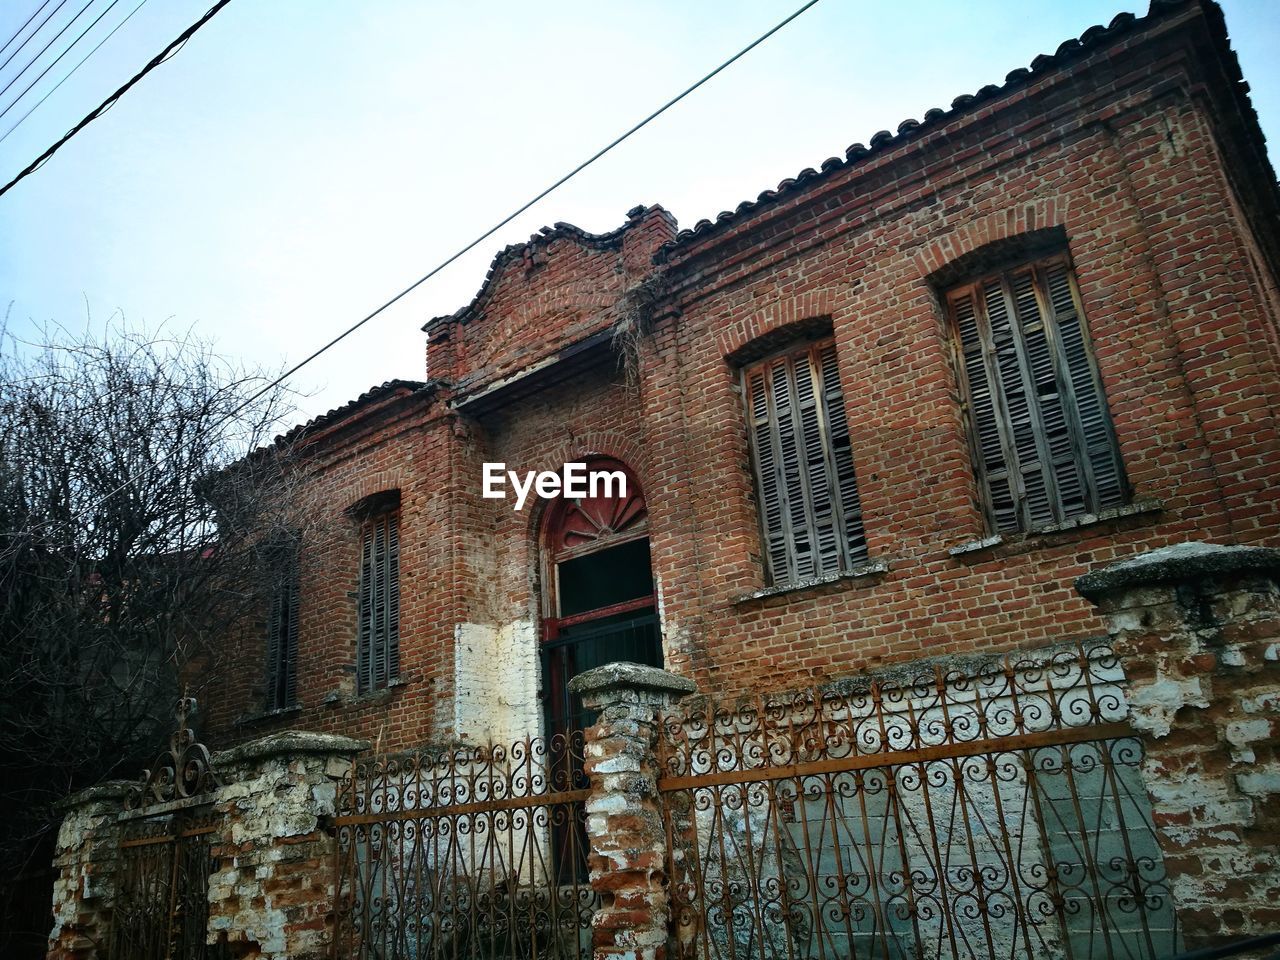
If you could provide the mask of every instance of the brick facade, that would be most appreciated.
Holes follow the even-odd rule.
[[[384,750],[455,737],[480,739],[539,726],[537,647],[543,610],[538,503],[523,510],[480,496],[484,461],[525,472],[600,453],[626,462],[645,488],[666,668],[720,694],[788,687],[928,656],[1021,649],[1106,633],[1102,616],[1071,587],[1079,574],[1143,551],[1190,539],[1232,544],[1273,543],[1280,528],[1280,317],[1277,189],[1216,5],[1157,2],[1148,18],[1121,17],[991,88],[881,134],[722,217],[680,235],[662,207],[636,207],[617,231],[595,236],[562,224],[498,254],[477,298],[457,313],[428,322],[425,382],[390,382],[289,438],[305,458],[310,495],[323,519],[303,540],[297,708],[262,715],[262,638],[245,637],[234,646],[241,667],[212,681],[207,740],[222,746],[290,726],[367,738]],[[983,521],[943,290],[996,264],[1044,249],[1069,255],[1130,490],[1123,508],[996,541]],[[834,334],[871,562],[823,582],[777,589],[766,582],[739,370],[742,361],[788,344],[816,324]],[[354,677],[359,539],[346,511],[363,498],[390,489],[401,493],[400,680],[388,689],[358,696]]]

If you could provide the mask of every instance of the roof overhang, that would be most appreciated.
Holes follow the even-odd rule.
[[[613,346],[613,332],[611,328],[599,331],[579,340],[511,375],[480,386],[473,391],[456,396],[450,402],[450,407],[469,416],[481,416],[566,381],[581,373],[616,359],[617,353]]]

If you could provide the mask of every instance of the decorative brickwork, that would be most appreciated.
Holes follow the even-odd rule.
[[[570,682],[570,689],[581,697],[586,708],[600,712],[596,723],[587,733],[585,770],[591,781],[591,794],[586,804],[592,886],[602,898],[593,922],[593,943],[595,959],[664,960],[670,914],[665,879],[666,845],[657,787],[658,769],[656,753],[659,711],[695,689],[693,682],[658,669],[627,663],[615,663],[579,675]]]
[[[1184,941],[1189,948],[1280,930],[1280,620],[1280,550],[1187,543],[1157,550],[1082,577],[1077,583],[1080,592],[1100,605],[1129,679],[1132,723],[1146,740],[1144,771]]]

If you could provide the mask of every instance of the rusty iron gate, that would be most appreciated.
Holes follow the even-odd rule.
[[[1007,658],[1002,663],[720,703],[703,698],[682,702],[662,718],[659,746],[675,954],[688,960],[930,960],[1158,958],[1176,953],[1177,939],[1167,881],[1139,771],[1142,749],[1127,725],[1122,670],[1107,645],[1093,642],[1033,660]]]
[[[583,960],[591,955],[590,924],[599,899],[583,876],[585,833],[583,803],[588,795],[582,773],[582,734],[577,731],[549,738],[525,737],[504,745],[465,746],[356,761],[339,787],[335,822],[337,833],[336,873],[337,907],[333,957],[366,960],[406,960],[496,958]]]
[[[201,960],[216,956],[216,948],[205,946],[208,911],[208,878],[216,866],[211,840],[219,825],[219,818],[206,806],[137,819],[123,825],[117,868],[117,883],[108,956],[114,960]]]
[[[196,706],[195,700],[184,696],[176,705],[177,724],[168,746],[126,795],[121,821],[112,921],[106,955],[111,960],[211,960],[224,956],[225,949],[207,944],[208,880],[219,864],[214,848],[222,817],[213,808],[213,792],[219,784],[211,768],[209,754],[186,723]]]

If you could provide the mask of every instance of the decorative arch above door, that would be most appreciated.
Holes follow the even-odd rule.
[[[620,471],[626,479],[626,496],[600,496],[577,499],[559,498],[549,506],[543,519],[542,543],[548,557],[556,559],[593,552],[635,537],[647,535],[648,523],[647,504],[640,484],[633,471],[623,463],[611,458],[597,457],[586,460],[588,471]]]

